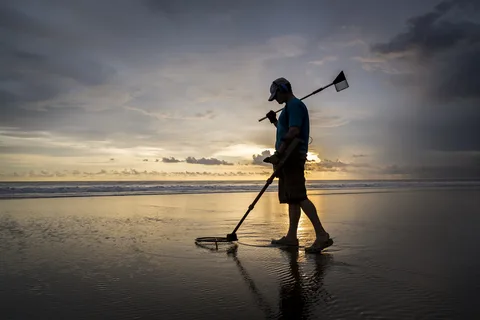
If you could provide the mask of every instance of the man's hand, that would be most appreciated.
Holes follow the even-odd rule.
[[[264,159],[263,161],[267,163],[271,163],[273,166],[273,170],[276,171],[278,167],[281,160],[280,154],[277,152],[275,152],[274,155],[271,156]],[[278,173],[276,175],[278,178]]]
[[[266,116],[272,124],[275,124],[277,121],[276,113],[272,110],[270,110],[266,115]]]
[[[281,159],[280,154],[277,152],[276,151],[273,155],[268,157],[263,160],[263,162],[270,163],[274,166],[274,167],[278,165]]]

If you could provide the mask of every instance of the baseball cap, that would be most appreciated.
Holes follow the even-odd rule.
[[[290,85],[290,82],[286,79],[282,77],[281,78],[277,78],[277,79],[273,81],[270,87],[270,92],[271,94],[268,100],[269,101],[273,101],[278,90],[279,89],[282,87],[285,89],[283,90],[287,90],[287,85]]]

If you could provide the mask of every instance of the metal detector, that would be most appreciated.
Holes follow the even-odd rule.
[[[285,152],[285,157],[282,158],[272,174],[267,180],[265,185],[252,203],[248,208],[248,209],[233,231],[225,237],[200,237],[195,239],[195,243],[206,242],[214,243],[217,247],[219,242],[230,242],[239,240],[236,233],[239,228],[248,215],[253,209],[255,205],[263,194],[282,168],[285,162],[298,145],[302,140],[297,138],[295,138],[288,146]]]
[[[334,81],[326,86],[323,87],[318,89],[304,97],[299,100],[303,100],[313,95],[318,93],[331,86],[334,85],[337,92],[341,91],[349,87],[349,85],[346,79],[345,75],[343,71],[341,71],[339,75],[336,77]],[[260,122],[268,118],[266,116],[258,120]],[[274,112],[277,113],[284,109],[284,108],[278,110]]]

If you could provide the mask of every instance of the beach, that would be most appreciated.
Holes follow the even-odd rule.
[[[322,223],[335,242],[321,254],[305,254],[303,247],[314,241],[314,232],[308,219],[302,214],[298,233],[300,249],[280,249],[269,245],[271,239],[284,235],[288,226],[287,205],[279,205],[276,192],[266,192],[237,232],[238,242],[201,247],[195,244],[194,238],[208,236],[225,237],[237,224],[258,192],[242,192],[43,198],[0,200],[0,292],[2,319],[321,319],[479,319],[480,309],[476,305],[480,284],[480,258],[477,246],[480,241],[480,188],[384,189],[380,187],[371,190],[309,191],[309,196],[315,204]]]

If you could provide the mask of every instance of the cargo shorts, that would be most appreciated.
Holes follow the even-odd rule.
[[[300,202],[307,199],[306,182],[304,171],[305,169],[306,155],[301,153],[292,153],[286,160],[284,164],[280,169],[278,173],[278,194],[279,202],[283,204],[284,203],[292,204]]]

